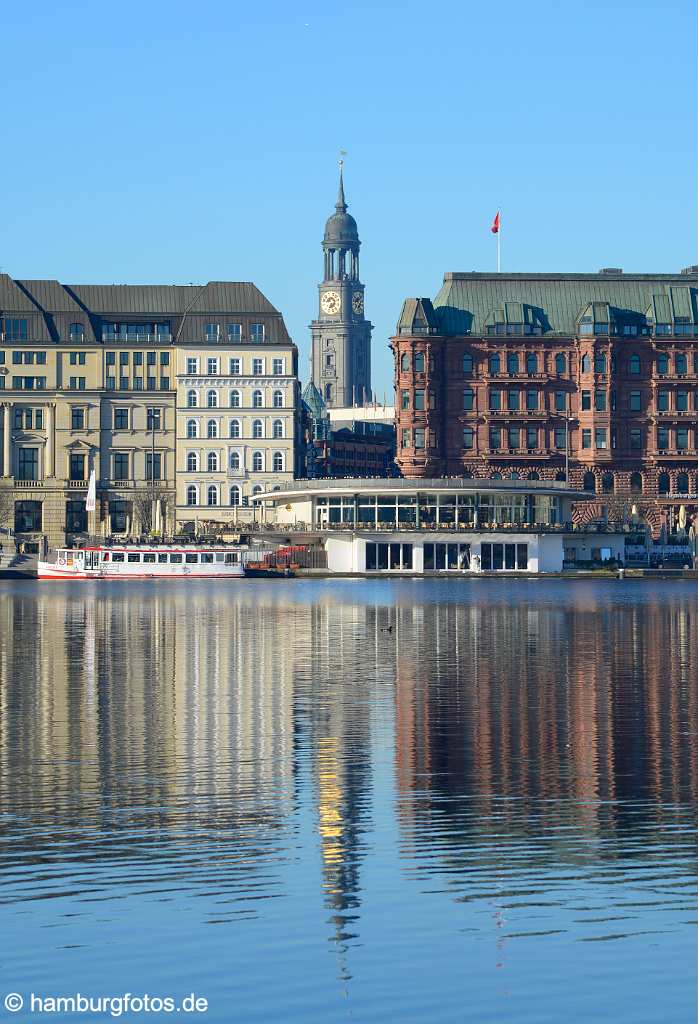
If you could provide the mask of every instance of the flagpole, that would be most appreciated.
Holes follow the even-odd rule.
[[[497,235],[497,272],[500,273],[501,271],[501,251],[500,247],[501,241],[501,211],[498,211],[499,215],[499,221]]]

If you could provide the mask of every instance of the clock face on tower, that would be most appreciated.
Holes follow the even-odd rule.
[[[352,299],[352,307],[353,311],[356,315],[360,315],[363,313],[364,305],[363,293],[358,291],[353,294]]]
[[[327,291],[322,294],[321,301],[321,307],[324,312],[330,315],[333,315],[339,312],[341,303],[340,296],[337,291]]]

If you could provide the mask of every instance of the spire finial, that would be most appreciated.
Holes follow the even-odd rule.
[[[336,207],[337,212],[345,213],[347,209],[347,205],[345,199],[343,181],[343,176],[344,156],[347,155],[345,150],[340,150],[339,163],[339,183]]]

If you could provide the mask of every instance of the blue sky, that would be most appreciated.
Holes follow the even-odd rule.
[[[695,56],[698,8],[694,2],[489,3],[320,3],[147,2],[53,4],[40,0],[38,4],[2,6],[4,158],[0,172],[0,266],[15,277],[53,277],[70,283],[253,280],[282,311],[301,352],[301,376],[307,379],[308,324],[316,313],[323,225],[334,205],[338,149],[347,149],[347,198],[360,229],[367,315],[374,321],[374,387],[380,393],[392,390],[392,366],[387,346],[405,295],[435,295],[446,270],[492,270],[496,267],[492,217],[502,207],[504,271],[588,271],[615,265],[630,271],[674,271],[697,261]]]

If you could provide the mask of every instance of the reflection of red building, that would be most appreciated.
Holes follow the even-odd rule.
[[[405,477],[463,476],[564,479],[568,455],[571,484],[610,501],[613,495],[644,507],[657,522],[660,508],[681,503],[698,505],[698,266],[676,275],[625,275],[616,270],[592,274],[447,274],[437,299],[407,299],[391,344],[395,359],[397,462]]]

